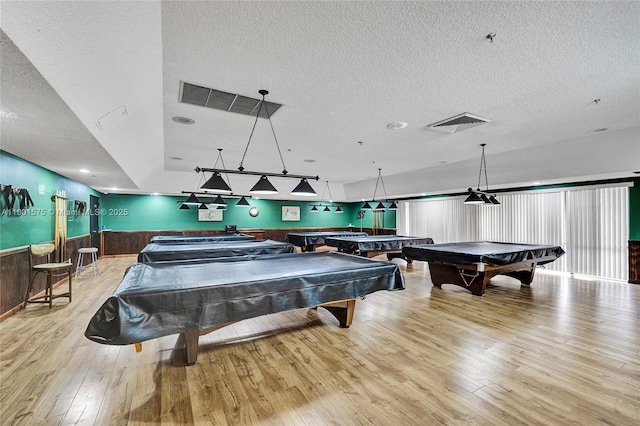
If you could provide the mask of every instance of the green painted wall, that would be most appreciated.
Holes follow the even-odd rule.
[[[634,183],[634,186],[629,189],[629,239],[632,240],[640,241],[640,180],[636,180]]]
[[[249,216],[249,208],[235,207],[236,199],[226,199],[228,206],[223,213],[223,222],[214,222],[198,221],[198,212],[193,206],[188,210],[179,210],[180,202],[184,200],[185,196],[181,197],[157,195],[138,195],[106,194],[101,199],[101,223],[109,229],[121,231],[144,230],[224,229],[226,224],[234,224],[241,228],[260,228],[264,229],[285,228],[303,228],[346,227],[350,224],[359,228],[361,222],[357,217],[357,212],[361,204],[335,203],[343,208],[344,213],[340,214],[333,212],[311,212],[312,204],[320,202],[282,201],[252,199],[248,201],[260,211],[257,217]],[[300,221],[282,221],[282,206],[300,206]],[[363,219],[363,227],[370,226],[372,214],[368,211]],[[395,214],[385,219],[385,225],[389,223],[388,227],[395,228]]]
[[[10,185],[14,188],[27,188],[35,206],[23,210],[19,209],[19,197],[15,202],[13,211],[9,209],[3,195],[0,198],[1,211],[0,220],[0,250],[53,240],[54,236],[55,219],[54,210],[55,205],[51,200],[51,196],[55,194],[57,190],[66,190],[68,200],[68,211],[67,238],[89,234],[89,215],[74,215],[73,200],[89,202],[89,195],[101,196],[101,194],[86,186],[0,150],[0,184],[5,185]]]
[[[91,188],[0,150],[0,183],[17,188],[27,188],[35,206],[20,211],[17,201],[12,211],[7,208],[4,198],[0,197],[2,212],[0,219],[0,249],[12,248],[52,240],[54,236],[55,216],[51,196],[58,190],[66,190],[68,199],[67,236],[74,237],[89,234],[89,215],[75,215],[73,202],[77,200],[89,203],[89,195],[100,197],[100,211],[99,224],[113,230],[174,230],[197,229],[224,229],[225,224],[234,224],[241,228],[309,228],[342,227],[353,225],[355,229],[372,227],[372,211],[366,211],[361,219],[356,215],[363,203],[335,203],[343,208],[344,213],[338,214],[333,211],[312,213],[311,206],[321,200],[305,201],[280,201],[253,199],[249,201],[259,209],[260,213],[256,218],[250,216],[248,208],[235,207],[233,198],[228,200],[230,204],[223,213],[223,222],[199,222],[196,208],[180,211],[178,201],[182,201],[185,197],[143,195],[102,194]],[[300,221],[281,221],[282,206],[300,206]],[[383,224],[385,228],[395,228],[395,211],[384,212]]]

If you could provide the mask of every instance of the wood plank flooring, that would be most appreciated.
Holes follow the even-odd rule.
[[[135,256],[101,259],[99,277],[84,272],[74,283],[73,303],[57,298],[51,311],[45,305],[31,305],[0,324],[0,425],[94,424],[99,425],[157,424],[284,425],[425,425],[438,424],[509,425],[524,424],[565,425],[639,425],[640,417],[640,286],[618,282],[581,280],[538,272],[531,287],[520,286],[519,281],[503,276],[495,277],[484,296],[477,297],[452,284],[435,289],[430,282],[427,263],[396,260],[405,274],[407,290],[394,292],[379,292],[357,301],[353,326],[341,330],[335,318],[325,310],[302,309],[243,321],[201,337],[197,365],[178,368],[171,363],[177,335],[143,343],[142,353],[136,353],[133,346],[105,346],[87,340],[83,334],[91,316],[119,284],[126,267],[135,262]]]

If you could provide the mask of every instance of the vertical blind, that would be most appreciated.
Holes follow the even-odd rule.
[[[547,269],[613,279],[628,280],[628,262],[627,247],[629,215],[627,186],[617,186],[583,189],[565,189],[552,192],[535,192],[500,194],[500,206],[465,205],[462,197],[402,202],[398,204],[397,229],[400,235],[430,236],[437,243],[485,240],[522,243],[559,245],[568,253],[553,263],[545,265]]]

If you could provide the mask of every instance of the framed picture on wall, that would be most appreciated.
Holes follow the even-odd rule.
[[[223,221],[223,211],[225,210],[217,209],[217,205],[209,205],[209,210],[198,210],[198,221],[214,221],[219,222]]]
[[[282,206],[282,216],[281,220],[284,221],[300,221],[300,207],[298,206]]]

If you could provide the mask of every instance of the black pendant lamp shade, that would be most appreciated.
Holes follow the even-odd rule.
[[[324,206],[326,207],[322,210],[325,212],[329,212],[331,211],[329,207],[328,206]]]
[[[236,207],[250,207],[250,205],[249,203],[243,195],[240,200],[236,203]]]
[[[343,211],[341,207],[339,206],[338,206],[335,212],[336,213],[343,213]]]
[[[222,193],[230,194],[232,191],[228,184],[224,180],[219,172],[213,172],[213,176],[203,184],[200,189],[207,192]]]
[[[202,202],[198,208],[198,210],[208,210],[208,206],[207,208],[206,204],[203,203]]]
[[[220,195],[219,195],[210,203],[217,206],[226,206],[227,203],[226,203]]]
[[[201,202],[196,196],[194,193],[191,193],[188,198],[184,201],[184,204],[191,205],[197,205],[201,204]]]
[[[185,210],[186,208],[186,210],[190,209],[188,205],[184,203],[182,203],[179,209]]]
[[[250,193],[266,195],[273,194],[277,194],[278,192],[265,175],[262,175],[257,183],[251,188]]]
[[[398,210],[398,208],[395,202],[392,201],[390,205],[388,205],[390,206],[386,208],[389,210]]]
[[[489,201],[490,201],[492,205],[500,205],[500,202],[495,198],[496,197],[492,195],[489,197]]]
[[[313,207],[312,205],[311,211],[312,213],[316,213],[319,212],[318,208],[314,205]]]
[[[308,182],[306,178],[302,178],[299,184],[291,191],[291,195],[308,196],[317,196],[317,193],[316,193]]]
[[[484,202],[480,196],[474,191],[470,188],[468,190],[469,192],[469,196],[465,199],[464,204],[484,204]]]
[[[364,210],[372,210],[372,206],[368,203],[370,202],[365,202],[361,209]]]

